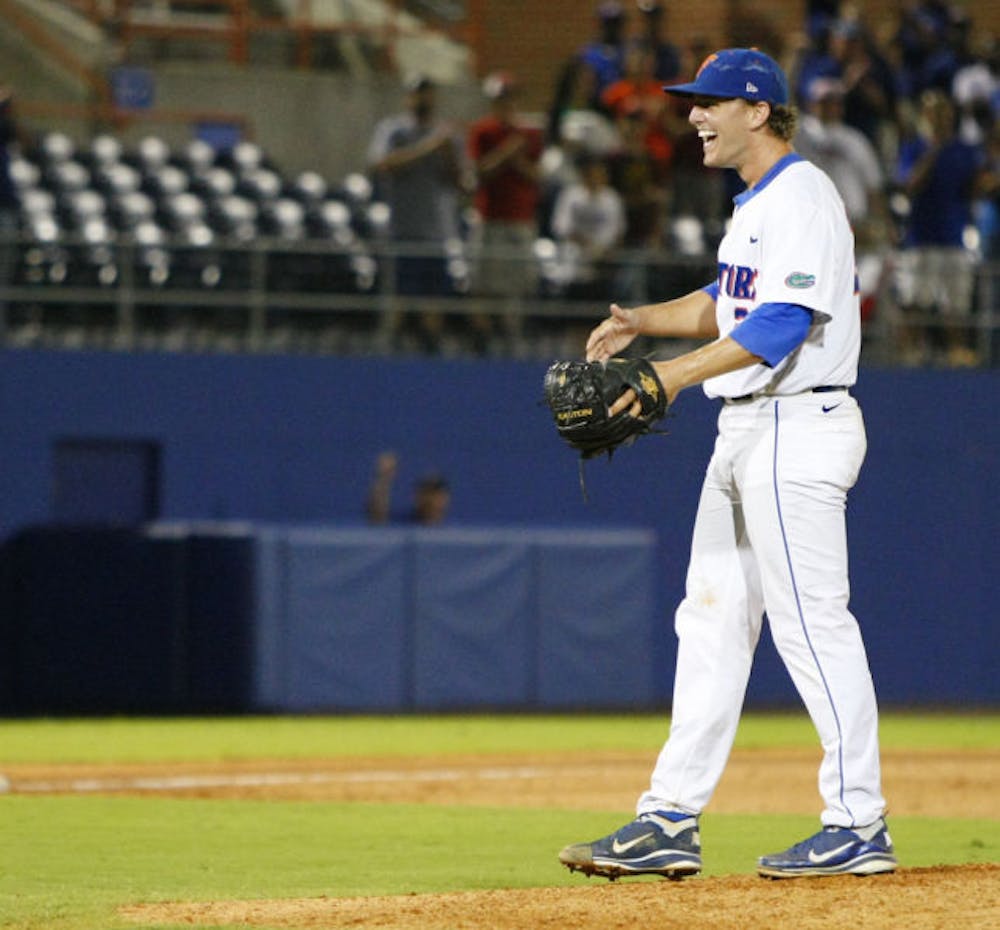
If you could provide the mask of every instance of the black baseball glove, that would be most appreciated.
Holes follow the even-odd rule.
[[[664,389],[651,363],[645,359],[625,359],[613,358],[606,362],[560,361],[552,364],[545,375],[544,384],[545,398],[552,412],[559,435],[586,459],[606,453],[610,456],[618,447],[631,443],[639,436],[653,431],[652,424],[667,413],[668,403]],[[627,388],[633,388],[641,405],[639,416],[632,416],[627,410],[612,416],[609,409]]]

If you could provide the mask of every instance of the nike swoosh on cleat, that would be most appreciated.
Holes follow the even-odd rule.
[[[653,836],[653,833],[646,833],[627,842],[622,843],[615,839],[612,844],[612,851],[616,854],[620,854],[626,852],[645,840]]]
[[[814,864],[820,864],[825,863],[848,850],[854,845],[854,841],[851,841],[846,844],[824,853],[816,853],[815,850],[810,850],[808,854],[809,861]]]

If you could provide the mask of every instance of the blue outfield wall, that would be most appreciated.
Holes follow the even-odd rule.
[[[0,563],[6,593],[0,627],[0,701],[6,701],[37,672],[54,694],[59,685],[53,641],[82,643],[71,663],[84,671],[73,707],[113,697],[117,707],[249,705],[283,708],[516,705],[549,706],[667,703],[675,652],[671,612],[682,591],[691,527],[705,461],[711,450],[717,406],[695,390],[681,396],[666,437],[653,437],[585,469],[589,503],[581,498],[575,457],[557,440],[540,396],[545,364],[507,361],[452,361],[5,351],[0,354],[0,435],[6,468],[0,488],[0,536],[9,540]],[[869,456],[849,505],[853,609],[861,622],[881,699],[890,704],[1000,704],[1000,655],[996,633],[998,501],[994,485],[1000,451],[997,415],[1000,371],[864,371],[857,389],[869,430]],[[159,448],[159,519],[167,524],[206,520],[213,529],[170,542],[169,535],[121,533],[102,560],[100,545],[77,556],[68,533],[54,533],[58,443],[137,439]],[[375,456],[390,447],[401,457],[396,507],[403,510],[416,476],[433,469],[447,473],[454,489],[447,530],[363,529],[363,503]],[[621,586],[601,602],[604,551],[569,556],[559,541],[606,531],[647,533],[653,549],[631,584],[650,593],[640,607],[623,605]],[[795,704],[796,698],[769,642],[760,647],[748,699],[753,705]],[[628,696],[597,692],[585,673],[599,654],[636,665],[641,688]],[[540,677],[538,659],[551,644],[553,636],[561,675]],[[373,611],[400,624],[374,640],[364,622]],[[370,662],[384,680],[378,701],[363,692]],[[137,692],[109,686],[132,668],[143,669]],[[25,533],[49,537],[44,555],[25,556]],[[640,612],[640,627],[605,636],[630,610]],[[476,664],[492,654],[504,676],[479,675]],[[37,587],[45,594],[31,618],[21,616]],[[364,546],[335,541],[343,532],[366,537]],[[143,581],[153,544],[158,574]],[[292,619],[309,633],[298,639],[287,632]],[[398,538],[431,533],[431,546]],[[221,528],[236,522],[249,526],[232,535]],[[537,613],[521,607],[530,590]],[[447,533],[476,533],[451,544]],[[331,694],[330,675],[347,690]]]

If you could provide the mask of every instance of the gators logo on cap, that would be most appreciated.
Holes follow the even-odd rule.
[[[696,74],[696,78],[714,61],[718,60],[718,56],[715,52],[706,57],[699,67]]]
[[[786,277],[784,281],[785,285],[790,288],[801,289],[806,289],[815,285],[816,281],[815,275],[799,272],[793,272]]]

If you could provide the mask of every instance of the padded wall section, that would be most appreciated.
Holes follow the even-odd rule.
[[[34,713],[190,711],[388,711],[567,706],[624,706],[653,702],[654,636],[666,631],[653,614],[654,533],[634,531],[565,531],[300,528],[244,525],[160,525],[144,531],[41,529],[26,532],[4,549],[5,600],[13,606],[8,625],[7,674],[0,676],[0,708]],[[610,563],[607,569],[592,570],[602,559]]]
[[[668,628],[653,615],[655,536],[650,532],[637,531],[612,537],[602,533],[548,534],[540,541],[538,554],[539,594],[538,701],[545,706],[583,705],[596,707],[651,704],[655,698],[655,675],[664,671],[654,667],[654,636],[668,634]]]
[[[413,696],[415,707],[444,708],[487,706],[528,706],[534,699],[534,652],[536,631],[541,621],[534,586],[538,550],[530,535],[483,531],[446,531],[441,535],[428,531],[415,536],[415,583],[413,605]]]
[[[410,699],[409,549],[403,532],[316,532],[291,532],[283,537],[284,579],[284,630],[278,641],[282,643],[284,688],[278,705],[285,710],[302,711],[329,708],[386,710],[406,707]]]

